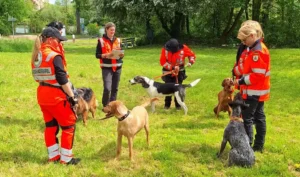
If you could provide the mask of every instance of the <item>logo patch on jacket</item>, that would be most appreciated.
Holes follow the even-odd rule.
[[[258,55],[254,55],[253,57],[253,61],[256,62],[258,61],[259,57]]]

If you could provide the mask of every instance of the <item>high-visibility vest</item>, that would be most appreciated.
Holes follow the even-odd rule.
[[[67,72],[66,63],[60,51],[58,50],[53,49],[50,45],[46,44],[42,44],[41,47],[40,51],[39,51],[37,60],[33,63],[31,64],[32,68],[32,73],[34,78],[36,82],[41,82],[52,85],[54,87],[44,86],[39,86],[37,90],[37,95],[38,103],[41,105],[56,105],[58,102],[66,100],[66,94],[61,90],[63,89],[54,88],[56,87],[60,87],[61,85],[57,82],[55,74],[55,70],[53,62],[54,58],[58,55],[62,56],[63,60],[64,70],[65,70],[67,74],[67,78],[69,78],[69,76]]]
[[[260,101],[267,101],[270,96],[270,55],[268,49],[262,41],[259,41],[250,51],[249,48],[245,49],[241,55],[240,59],[236,65],[235,64],[234,71],[235,75],[239,77],[243,77],[246,85],[240,85],[240,91],[244,99],[247,99],[248,96],[258,96]]]
[[[62,58],[64,69],[65,70],[67,74],[67,78],[69,78],[69,76],[67,72],[66,63],[65,59],[64,59],[62,54],[57,51],[55,51],[45,44],[42,44],[41,49],[39,52],[37,62],[36,60],[33,64],[32,62],[32,72],[34,79],[38,82],[42,82],[53,85],[54,86],[59,86],[61,85],[57,82],[55,74],[55,69],[53,63],[55,56],[60,55]]]
[[[121,42],[119,38],[114,38],[116,39],[112,42],[108,39],[105,37],[103,37],[98,39],[99,43],[100,41],[101,47],[102,54],[113,52],[111,51],[114,49],[120,50],[119,49],[121,48],[120,43],[121,45]],[[123,61],[119,59],[120,60],[112,59],[107,59],[103,58],[101,59],[100,60],[100,66],[101,68],[105,67],[108,68],[112,68],[113,71],[116,71],[116,69],[121,67],[123,62]]]
[[[181,70],[184,70],[185,62],[185,57],[188,57],[191,64],[193,64],[195,61],[196,56],[195,55],[186,45],[183,45],[183,48],[174,53],[171,52],[163,48],[161,54],[160,61],[161,67],[162,65],[165,70],[172,70],[173,67],[178,66],[179,66]]]

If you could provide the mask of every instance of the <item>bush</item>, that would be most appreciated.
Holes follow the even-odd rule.
[[[99,26],[95,23],[90,23],[89,25],[88,23],[87,30],[89,35],[94,36],[99,36]]]

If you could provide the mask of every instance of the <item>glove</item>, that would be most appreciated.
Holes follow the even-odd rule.
[[[70,104],[72,108],[76,106],[78,103],[78,102],[77,98],[72,97],[68,97],[68,101]]]

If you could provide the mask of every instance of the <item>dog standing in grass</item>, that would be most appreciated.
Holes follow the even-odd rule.
[[[148,113],[145,107],[149,105],[151,103],[146,103],[140,106],[135,106],[130,112],[127,108],[121,101],[116,100],[111,102],[105,107],[101,110],[106,114],[106,118],[114,116],[118,119],[118,126],[117,130],[118,134],[117,143],[117,152],[116,159],[118,159],[121,153],[122,136],[124,136],[128,138],[129,156],[130,160],[133,161],[133,140],[135,135],[143,128],[145,129],[146,134],[146,138],[148,146],[149,146],[149,118]],[[154,101],[158,98],[154,98],[154,99],[150,101]]]
[[[77,94],[76,94],[78,101],[78,105],[76,108],[76,114],[78,115],[82,115],[84,125],[86,126],[87,124],[88,111],[92,113],[92,117],[95,118],[95,114],[98,103],[95,95],[92,89],[83,87],[81,88],[77,88],[76,90]]]
[[[223,88],[218,94],[218,105],[214,108],[214,112],[217,118],[219,117],[219,113],[222,111],[224,112],[228,112],[229,117],[230,116],[232,111],[231,107],[228,104],[228,103],[233,101],[234,83],[232,78],[225,78],[222,82],[222,84],[221,84]]]
[[[240,94],[241,93],[237,93],[234,98],[234,101],[230,103],[229,104],[233,110],[230,119],[230,121],[226,128],[224,132],[223,139],[220,150],[216,156],[220,157],[226,146],[226,143],[229,142],[231,146],[231,149],[229,153],[229,158],[228,162],[229,166],[234,165],[246,167],[250,167],[254,165],[255,161],[254,151],[251,147],[249,142],[249,138],[246,132],[244,127],[243,120],[241,116],[242,109],[244,109],[250,105],[245,104]]]

